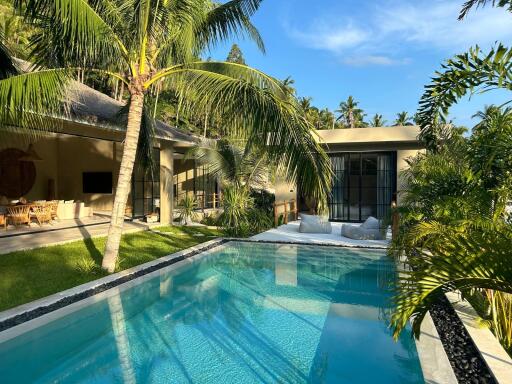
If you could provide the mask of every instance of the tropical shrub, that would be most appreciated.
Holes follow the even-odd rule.
[[[259,209],[267,213],[272,217],[273,213],[273,205],[275,201],[275,195],[265,190],[256,190],[252,189],[250,194],[254,201],[254,206]]]
[[[257,207],[255,203],[255,199],[251,196],[251,191],[245,188],[237,188],[233,186],[229,186],[223,190],[223,212],[219,218],[219,222],[228,236],[244,237],[267,230],[273,226],[273,216],[268,210]]]
[[[244,188],[238,188],[234,186],[228,186],[223,191],[223,212],[220,217],[220,222],[227,235],[234,236],[247,236],[250,232],[249,218],[248,213],[253,204],[253,199],[251,198],[248,190]]]
[[[510,249],[512,242],[512,227],[505,208],[512,196],[508,155],[512,149],[512,140],[505,138],[495,147],[495,137],[508,132],[512,127],[509,110],[491,107],[479,114],[481,121],[467,140],[460,133],[446,139],[436,152],[429,152],[409,161],[410,169],[403,174],[409,184],[401,209],[401,228],[390,249],[390,254],[396,257],[406,256],[411,270],[401,275],[398,283],[395,312],[392,318],[395,338],[412,318],[414,334],[418,336],[421,322],[429,309],[446,291],[459,291],[473,303],[482,317],[482,323],[488,326],[511,353],[512,316],[510,298],[512,283],[512,253]]]
[[[197,209],[198,207],[198,203],[195,197],[187,194],[184,198],[181,199],[178,205],[179,219],[180,223],[187,225],[194,221],[198,219]]]

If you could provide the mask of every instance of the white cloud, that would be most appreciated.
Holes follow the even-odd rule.
[[[301,31],[297,29],[289,29],[288,32],[292,37],[309,47],[319,49],[340,53],[347,49],[356,47],[369,39],[371,34],[350,24],[337,26],[324,22],[318,22],[307,31]]]
[[[342,62],[348,65],[354,66],[358,66],[377,65],[381,66],[402,65],[408,64],[412,61],[408,58],[398,59],[380,55],[366,55],[368,56],[360,55],[356,55],[354,56],[346,57],[342,59]]]
[[[457,20],[462,2],[458,0],[416,0],[412,2],[404,0],[386,0],[366,10],[358,19],[353,16],[349,19],[342,17],[335,17],[336,14],[344,14],[351,11],[340,6],[336,9],[329,9],[325,15],[318,16],[311,22],[298,28],[287,24],[285,28],[289,36],[306,47],[330,52],[340,58],[347,65],[390,65],[405,64],[409,61],[406,57],[413,50],[438,50],[451,54],[465,50],[476,43],[484,47],[491,45],[496,41],[510,41],[512,37],[512,15],[503,9],[488,7],[478,9],[461,22]]]

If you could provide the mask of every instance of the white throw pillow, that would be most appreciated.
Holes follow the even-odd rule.
[[[300,212],[299,216],[302,222],[315,223],[324,223],[329,221],[327,217],[320,216],[316,215],[312,215],[301,213]]]
[[[321,222],[317,222],[301,221],[299,227],[299,232],[301,233],[324,234],[328,234],[332,233],[332,228],[331,223],[327,221]]]
[[[361,226],[362,228],[367,229],[380,229],[380,220],[379,220],[374,217],[371,216],[367,218],[367,219]]]

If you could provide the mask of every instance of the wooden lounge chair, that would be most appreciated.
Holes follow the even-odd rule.
[[[51,210],[51,219],[53,220],[58,219],[58,215],[57,210],[58,212],[58,206],[59,202],[57,200],[53,200],[47,203],[49,206]]]
[[[52,219],[52,212],[51,207],[49,204],[45,203],[40,203],[42,204],[38,204],[32,205],[33,217],[35,217],[37,221],[40,226],[44,223],[50,223]]]
[[[17,227],[18,225],[25,224],[30,227],[30,205],[20,205],[18,206],[9,206],[5,209],[7,209],[7,218],[13,225]]]

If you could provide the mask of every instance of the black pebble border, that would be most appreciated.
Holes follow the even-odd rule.
[[[115,280],[95,287],[76,294],[65,297],[51,304],[33,309],[0,322],[0,332],[41,316],[76,302],[92,296],[144,275],[163,268],[201,253],[219,246],[229,241],[228,239],[221,239],[214,243],[196,250],[194,250],[169,260],[163,261],[160,263],[135,272],[128,275],[122,276]]]
[[[457,379],[460,384],[498,384],[467,331],[451,304],[444,295],[433,307],[430,311],[431,316],[438,332],[442,343],[454,372]]]

